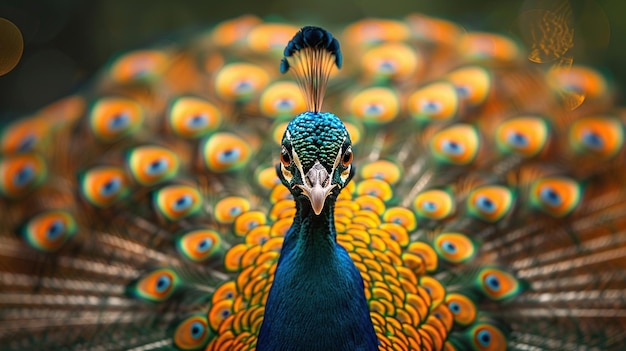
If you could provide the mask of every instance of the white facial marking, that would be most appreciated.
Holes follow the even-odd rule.
[[[348,178],[350,174],[351,168],[351,164],[341,173],[340,177],[343,183],[345,184],[345,183]]]
[[[283,175],[283,177],[290,183],[293,178],[293,177],[292,173],[288,170],[286,168],[282,163],[280,163],[281,171]]]
[[[296,148],[292,149],[292,157],[293,161],[298,169],[300,173],[302,180],[305,181],[306,175],[303,170],[303,167],[295,150],[295,149]]]
[[[330,173],[331,177],[334,173],[335,170],[341,161],[342,155],[343,155],[342,150],[341,148],[340,148],[337,155],[332,169]],[[344,183],[347,178],[347,174],[344,178],[344,174],[347,170],[349,176],[349,170],[350,172],[351,164],[347,169],[346,171],[342,172],[341,176],[340,177]],[[347,135],[343,139],[342,144],[346,141]]]

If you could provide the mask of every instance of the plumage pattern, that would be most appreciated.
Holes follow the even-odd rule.
[[[401,19],[365,19],[328,33],[294,24],[265,22],[251,15],[224,22],[192,37],[127,53],[113,60],[85,90],[5,126],[0,135],[0,350],[74,349],[79,350],[254,350],[258,346],[273,349],[357,349],[355,341],[379,350],[618,350],[626,346],[626,196],[623,110],[614,106],[611,83],[597,70],[584,66],[538,65],[536,58],[550,50],[548,41],[527,50],[510,37],[468,31],[448,21],[413,14]],[[317,185],[327,190],[320,208],[315,207],[312,193]],[[309,47],[327,52],[314,57],[299,51]],[[354,322],[366,332],[345,336],[339,331],[354,330]],[[342,277],[347,286],[331,284],[333,277]],[[368,337],[370,322],[377,340]],[[539,30],[550,32],[549,20]]]

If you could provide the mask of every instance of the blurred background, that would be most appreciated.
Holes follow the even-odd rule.
[[[225,19],[247,14],[298,22],[323,25],[336,25],[366,17],[382,17],[403,18],[407,13],[418,12],[452,20],[471,30],[484,30],[508,34],[520,38],[528,24],[526,14],[555,2],[548,0],[483,0],[479,1],[457,0],[354,0],[350,1],[328,0],[301,1],[289,0],[204,0],[182,1],[148,0],[0,0],[0,18],[8,19],[18,27],[23,37],[23,52],[17,65],[7,73],[0,76],[0,119],[7,120],[28,113],[77,90],[113,55],[149,44],[174,31],[206,27]],[[626,24],[626,0],[571,0],[575,45],[570,52],[576,62],[602,67],[619,87],[618,98],[623,104],[626,78]],[[0,24],[0,62],[6,61],[8,26]]]

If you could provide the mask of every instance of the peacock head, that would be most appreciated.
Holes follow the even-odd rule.
[[[308,111],[296,116],[288,125],[283,137],[280,162],[277,166],[277,173],[283,184],[288,187],[297,202],[309,204],[316,215],[320,215],[327,203],[335,201],[341,189],[347,185],[354,173],[352,162],[353,157],[350,137],[345,126],[337,116],[328,112],[320,112],[323,101],[324,92],[332,69],[341,67],[342,57],[339,42],[325,29],[313,26],[306,26],[296,33],[286,46],[280,66],[281,73],[292,72],[305,98]]]
[[[280,157],[280,162],[277,166],[277,173],[283,184],[289,188],[296,201],[308,202],[316,215],[321,213],[327,200],[334,202],[342,188],[348,184],[354,173],[354,169],[352,165],[353,155],[349,133],[339,118],[332,113],[324,112],[304,112],[293,119],[288,125],[282,139],[282,147]]]

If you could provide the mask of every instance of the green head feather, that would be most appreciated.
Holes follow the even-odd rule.
[[[349,133],[339,118],[332,113],[324,112],[305,112],[295,117],[288,125],[282,140],[281,161],[277,168],[278,175],[285,186],[289,188],[296,199],[302,195],[308,197],[311,201],[316,214],[321,210],[326,198],[331,195],[336,197],[341,189],[346,186],[354,173],[354,169],[351,163],[353,157]]]

